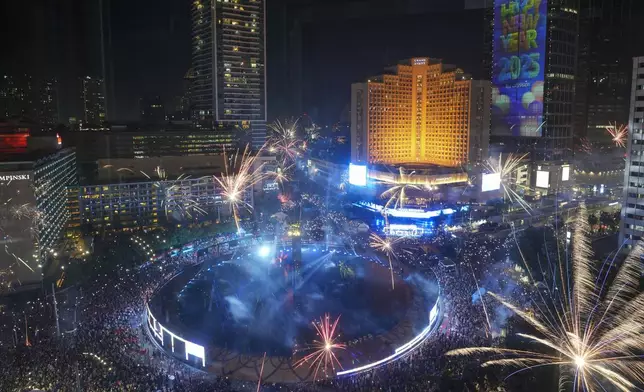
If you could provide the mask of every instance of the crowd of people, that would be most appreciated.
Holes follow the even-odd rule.
[[[152,344],[145,332],[144,310],[146,301],[158,286],[169,279],[186,266],[200,262],[209,253],[199,251],[236,239],[235,234],[193,242],[194,251],[177,253],[139,265],[119,263],[76,288],[74,301],[59,301],[59,312],[70,315],[69,308],[74,307],[74,321],[69,329],[64,326],[61,337],[57,336],[52,312],[53,302],[51,296],[42,295],[18,310],[2,310],[10,313],[1,327],[4,338],[0,347],[0,391],[142,391],[232,391],[255,390],[258,384],[238,382],[203,373],[168,357]],[[476,367],[468,368],[465,361],[444,356],[446,352],[457,347],[494,343],[482,307],[472,301],[472,293],[477,290],[476,281],[459,275],[470,273],[462,268],[459,273],[443,265],[427,247],[435,246],[443,249],[453,238],[448,234],[440,232],[430,238],[405,240],[401,244],[407,251],[401,252],[396,264],[397,272],[406,268],[437,276],[440,283],[445,316],[438,331],[409,356],[369,372],[316,383],[299,384],[263,385],[263,390],[287,391],[421,391],[448,390],[452,384],[464,383],[463,373],[480,371]],[[337,231],[347,220],[333,215],[319,220],[333,225]],[[466,246],[465,257],[478,258],[481,254],[470,254]],[[131,252],[138,252],[136,244],[130,244]],[[479,251],[493,246],[478,244]],[[23,316],[25,321],[24,330],[19,324]]]

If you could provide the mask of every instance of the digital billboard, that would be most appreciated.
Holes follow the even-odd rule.
[[[367,169],[366,165],[356,165],[351,163],[349,167],[349,183],[353,185],[360,186],[367,186]]]
[[[501,181],[501,177],[500,173],[490,173],[488,174],[483,174],[482,179],[482,187],[481,191],[484,192],[496,190],[500,189]]]
[[[541,136],[543,113],[544,78],[546,51],[547,0],[494,0],[494,39],[493,48],[494,64],[492,78],[492,134],[497,135],[534,137]]]
[[[543,188],[548,188],[549,186],[549,180],[550,172],[546,171],[539,170],[537,171],[536,180],[536,187]]]
[[[568,166],[563,166],[562,169],[562,181],[568,181],[570,176],[570,167]]]

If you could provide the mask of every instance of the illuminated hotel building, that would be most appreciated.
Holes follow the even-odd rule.
[[[427,58],[412,58],[391,68],[387,74],[371,78],[365,82],[352,84],[351,116],[352,162],[375,164],[424,164],[448,167],[458,167],[487,158],[487,143],[489,132],[490,84],[486,81],[473,80],[459,68],[444,64],[439,60]]]
[[[0,270],[13,270],[13,277],[24,285],[40,281],[42,277],[40,268],[47,260],[49,254],[54,252],[58,245],[69,216],[67,209],[67,187],[77,184],[75,153],[71,148],[48,152],[36,151],[5,155],[0,163],[0,198],[3,202],[0,206],[0,241],[4,247],[0,261]]]
[[[266,137],[265,41],[265,0],[194,0],[191,7],[192,23],[192,67],[194,74],[192,89],[193,119],[198,127],[213,128],[222,132],[238,129],[250,129],[253,146],[257,148],[264,144]]]

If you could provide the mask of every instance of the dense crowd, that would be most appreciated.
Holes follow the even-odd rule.
[[[209,254],[197,251],[232,240],[233,235],[193,242],[194,251],[172,255],[140,266],[121,265],[81,285],[72,304],[61,303],[61,312],[73,305],[79,316],[72,329],[61,338],[55,338],[50,298],[43,296],[31,303],[32,309],[22,308],[26,323],[24,331],[15,326],[21,315],[13,314],[2,330],[13,337],[0,348],[0,365],[4,370],[0,375],[0,391],[24,391],[35,389],[50,391],[230,391],[255,390],[256,384],[236,382],[204,374],[168,357],[151,344],[144,331],[143,313],[145,301],[160,284],[168,280],[184,267],[198,262]],[[397,260],[396,270],[410,269],[438,276],[446,316],[439,331],[411,355],[373,371],[348,377],[313,384],[291,385],[263,385],[264,390],[295,391],[339,390],[346,391],[429,391],[449,388],[450,382],[462,382],[464,372],[471,371],[463,366],[464,362],[443,356],[451,349],[468,345],[490,344],[492,338],[485,331],[486,318],[480,305],[473,302],[471,295],[476,289],[475,280],[459,276],[455,270],[445,267],[437,256],[428,250],[433,246],[443,249],[452,237],[448,234],[440,233],[430,238],[406,240],[402,245],[405,249]],[[346,217],[322,215],[319,222],[333,225],[334,232],[346,224]],[[490,244],[479,244],[479,249],[488,249]],[[473,259],[482,254],[465,254]],[[460,274],[469,272],[461,269]]]

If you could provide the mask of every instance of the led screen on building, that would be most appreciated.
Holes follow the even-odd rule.
[[[549,186],[549,182],[550,172],[546,171],[539,170],[537,171],[536,180],[536,187],[543,188],[548,188]]]
[[[562,169],[562,181],[568,181],[570,176],[570,167],[568,166],[563,166]]]
[[[483,174],[482,179],[482,187],[481,191],[484,192],[496,190],[500,189],[501,181],[501,177],[500,173],[490,173],[488,174]]]
[[[356,165],[351,163],[349,167],[349,183],[353,185],[360,186],[366,186],[367,182],[367,167],[364,165]]]
[[[543,114],[543,107],[546,36],[547,0],[494,0],[494,42],[493,47],[494,65],[492,77],[492,134],[497,135],[536,137],[540,136]]]

